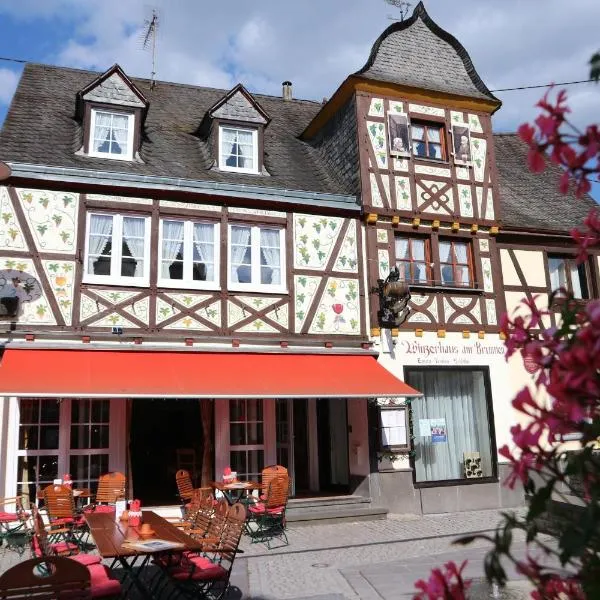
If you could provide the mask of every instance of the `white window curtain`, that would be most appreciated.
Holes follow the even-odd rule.
[[[485,390],[484,375],[483,371],[438,371],[429,368],[425,371],[409,371],[408,383],[423,392],[424,397],[412,400],[412,418],[414,437],[416,482],[431,481],[455,480],[464,479],[463,452],[478,452],[481,457],[483,477],[492,476],[491,436],[487,412],[487,404]],[[432,434],[432,428],[441,427],[445,434],[441,436],[438,428],[436,439]]]
[[[578,266],[573,262],[570,263],[570,275],[572,287],[572,291],[574,298],[581,299],[583,298],[581,282],[582,280]]]
[[[398,260],[407,259],[409,258],[408,245],[408,239],[406,238],[396,237],[396,257]]]
[[[240,282],[238,273],[238,269],[245,264],[244,261],[246,254],[250,246],[251,229],[248,227],[243,227],[233,226],[230,230],[231,265],[231,282]],[[250,269],[249,263],[246,268]]]
[[[272,229],[261,229],[261,283],[266,284],[272,284],[279,285],[281,281],[280,237],[280,231]]]
[[[94,152],[101,152],[101,146],[106,143],[110,147],[111,119],[111,114],[99,112],[95,114],[94,143]],[[107,147],[107,153],[109,150]]]
[[[111,150],[113,154],[128,154],[128,131],[129,119],[127,115],[112,115],[112,126],[113,142]],[[118,151],[116,150],[114,141],[118,146]]]
[[[123,220],[123,239],[128,248],[131,255],[136,261],[134,277],[142,277],[144,272],[145,228],[145,219],[141,218],[124,217]]]
[[[194,226],[193,236],[194,240],[194,247],[200,262],[204,264],[206,268],[206,281],[215,281],[214,266],[214,224],[196,223]],[[195,256],[194,262],[198,262]]]
[[[111,238],[113,226],[113,220],[112,216],[104,215],[90,215],[90,232],[88,244],[89,244],[88,251],[90,255],[101,255],[106,247]]]
[[[181,253],[180,261],[183,257],[184,221],[165,221],[163,223],[162,264],[161,268],[162,274],[162,278],[166,279],[170,279],[170,268]]]
[[[456,283],[464,285],[469,285],[469,270],[467,265],[468,261],[467,254],[467,245],[463,243],[454,243],[454,249],[456,257],[456,262],[466,266],[461,266],[457,267],[456,279]]]

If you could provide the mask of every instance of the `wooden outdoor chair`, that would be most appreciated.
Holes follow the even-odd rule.
[[[102,512],[106,513],[115,511],[115,503],[125,498],[126,479],[124,474],[119,472],[112,472],[100,476],[98,482],[98,486],[95,497],[95,502],[85,507],[84,512]]]
[[[213,546],[201,553],[184,553],[178,564],[165,567],[164,571],[170,580],[188,597],[210,598],[216,600],[221,600],[227,592],[231,572],[236,555],[240,552],[238,547],[243,530],[246,517],[246,510],[242,503],[236,503],[228,508],[219,543],[217,547]]]
[[[212,488],[194,488],[189,471],[183,469],[176,471],[176,482],[181,503],[182,513],[184,520],[189,520],[188,512],[194,508],[194,498],[195,494],[205,495],[209,493],[212,497]]]
[[[279,465],[272,465],[266,467],[262,470],[261,477],[261,485],[262,491],[260,495],[260,499],[264,500],[270,483],[275,477],[280,476],[288,476],[288,471],[286,467]]]
[[[246,530],[253,542],[264,542],[271,550],[271,541],[276,538],[282,539],[285,546],[289,544],[285,530],[286,526],[285,514],[289,497],[290,481],[288,475],[279,475],[271,479],[264,500],[248,507],[249,517]]]
[[[83,515],[79,514],[76,509],[72,490],[69,486],[52,484],[43,489],[43,495],[45,506],[48,516],[50,527],[50,533],[52,536],[54,530],[66,528],[70,530],[69,538],[73,541],[81,546],[83,537],[87,532],[87,526]]]
[[[29,523],[29,514],[24,509],[21,496],[0,498],[0,547],[13,550],[22,555],[29,543],[29,539],[31,534]]]
[[[15,565],[0,576],[0,599],[5,600],[23,600],[33,598],[37,600],[55,600],[59,598],[67,598],[71,600],[81,600],[91,598],[91,575],[87,568],[83,565],[63,557],[42,557],[28,560]]]

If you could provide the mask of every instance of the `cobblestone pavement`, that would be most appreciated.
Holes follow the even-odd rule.
[[[451,546],[451,541],[459,535],[493,530],[499,519],[498,511],[475,511],[477,512],[424,516],[390,516],[387,520],[301,526],[293,524],[288,529],[289,546],[268,549],[262,544],[250,544],[248,538],[244,538],[241,546],[244,552],[236,559],[228,600],[382,600],[412,598],[414,580],[427,577],[431,568],[442,564],[450,558],[458,561],[468,557],[470,561],[470,575],[482,576],[481,561],[488,546],[480,541],[460,550]],[[0,548],[0,573],[21,559],[13,552],[4,552]],[[481,597],[489,597],[487,590]],[[521,594],[509,598],[522,598]]]
[[[263,545],[244,542],[244,558],[238,566],[239,589],[237,597],[255,600],[383,600],[412,597],[414,580],[428,576],[432,567],[442,565],[449,557],[460,562],[465,557],[471,558],[470,574],[481,577],[483,573],[481,562],[488,546],[485,542],[477,542],[464,549],[451,546],[451,541],[461,534],[491,531],[499,520],[498,511],[478,511],[474,512],[426,516],[395,516],[379,521],[293,527],[288,530],[289,546],[268,551]],[[247,572],[247,587],[241,583],[240,568],[245,561]]]

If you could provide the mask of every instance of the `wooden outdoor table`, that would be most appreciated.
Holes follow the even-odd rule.
[[[129,587],[134,584],[144,598],[153,598],[153,593],[140,578],[140,574],[154,555],[176,552],[191,551],[199,551],[208,543],[216,541],[205,539],[194,539],[152,511],[143,511],[142,522],[150,525],[155,534],[150,538],[141,538],[138,534],[138,527],[129,527],[127,521],[116,521],[113,513],[92,513],[84,515],[91,535],[97,547],[98,552],[103,559],[114,559],[111,567],[119,563],[131,581]],[[126,543],[137,540],[144,541],[152,539],[163,540],[179,545],[169,550],[136,549]],[[137,561],[141,561],[137,566],[135,570]]]
[[[213,489],[221,491],[229,504],[232,505],[239,501],[246,492],[262,489],[262,484],[255,482],[249,481],[247,482],[231,483],[231,484],[220,482],[211,482],[210,484]]]

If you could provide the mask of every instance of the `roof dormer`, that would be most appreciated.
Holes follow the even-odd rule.
[[[238,84],[208,110],[207,116],[211,124],[211,135],[216,167],[220,170],[247,173],[260,174],[264,172],[264,129],[269,123],[271,119],[258,103],[242,84]]]
[[[83,147],[81,153],[92,157],[122,160],[138,160],[141,136],[141,129],[149,104],[148,100],[126,75],[116,63],[77,94],[77,112],[83,124]]]

